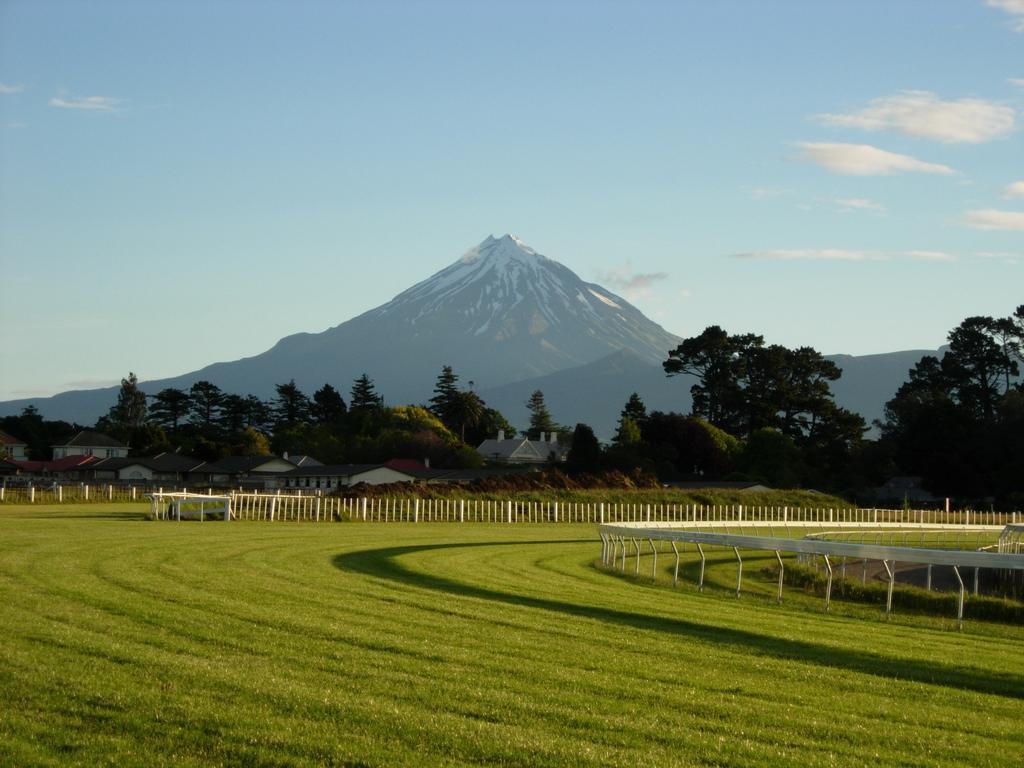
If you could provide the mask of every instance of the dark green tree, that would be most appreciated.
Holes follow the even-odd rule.
[[[461,441],[465,442],[467,428],[471,429],[479,424],[483,417],[485,409],[485,404],[476,394],[470,391],[456,391],[448,407],[448,421],[442,420],[445,425],[458,431]]]
[[[602,456],[600,444],[592,428],[586,424],[578,423],[573,433],[571,446],[566,459],[567,469],[571,472],[596,472],[600,470]]]
[[[691,386],[692,413],[723,429],[735,429],[742,408],[741,383],[743,372],[740,366],[748,349],[763,344],[762,337],[753,335],[731,336],[719,326],[710,326],[698,336],[686,339],[670,352],[667,360],[663,362],[663,368],[668,376],[688,374],[697,378],[697,382]]]
[[[223,398],[223,393],[219,387],[208,381],[203,380],[193,383],[189,393],[192,407],[191,412],[191,422],[206,433],[214,432],[219,415],[220,409]]]
[[[268,432],[273,425],[273,413],[270,405],[254,395],[250,394],[245,398],[247,407],[246,418],[246,427],[251,428],[264,433]]]
[[[632,446],[639,444],[641,440],[641,431],[639,425],[624,413],[620,418],[619,424],[615,435],[613,438],[613,445],[621,447]]]
[[[149,409],[149,417],[151,421],[165,429],[169,429],[172,435],[176,435],[180,424],[185,420],[191,407],[191,399],[188,393],[180,389],[174,388],[165,388],[152,397],[152,404]]]
[[[132,431],[140,427],[145,421],[147,409],[146,396],[139,388],[136,375],[131,371],[128,377],[121,380],[121,385],[115,405],[111,407],[108,417],[110,423],[119,436],[127,438]]]
[[[276,397],[272,403],[272,407],[277,424],[286,424],[305,423],[309,421],[311,410],[311,404],[309,398],[303,393],[292,378],[288,383],[275,385]]]
[[[550,433],[558,430],[558,426],[552,417],[545,403],[543,392],[536,389],[531,395],[526,405],[530,413],[529,429],[525,433],[530,440],[539,440],[541,432]]]
[[[365,373],[354,381],[350,394],[350,412],[360,412],[380,410],[383,406],[383,399],[376,391],[373,381]]]
[[[340,393],[329,383],[325,383],[313,396],[312,415],[317,423],[325,425],[338,425],[342,422],[347,411],[346,405]]]
[[[221,400],[218,423],[222,431],[227,435],[236,435],[241,432],[247,427],[250,407],[247,398],[234,394],[225,394]]]
[[[633,392],[620,413],[620,418],[627,418],[637,425],[641,424],[647,416],[646,406],[638,393]]]
[[[457,385],[458,377],[453,371],[452,367],[444,364],[435,384],[434,393],[430,400],[429,410],[451,429],[454,425],[453,414],[459,392]]]
[[[500,431],[511,437],[516,434],[515,427],[496,409],[484,407],[480,420],[475,426],[467,426],[465,442],[476,447],[487,438],[495,438]]]
[[[998,324],[991,317],[969,317],[948,335],[949,348],[942,361],[942,369],[953,395],[959,403],[984,420],[990,422],[994,419],[997,399],[1009,388],[1009,380],[1019,372],[1016,362],[992,335]]]

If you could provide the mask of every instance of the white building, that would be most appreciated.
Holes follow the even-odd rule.
[[[129,452],[129,446],[104,434],[89,430],[85,430],[76,434],[64,444],[52,446],[54,460],[60,459],[71,456],[94,456],[98,458],[117,458],[126,457]]]
[[[496,439],[485,440],[476,450],[487,462],[507,464],[543,464],[551,462],[565,462],[569,448],[559,443],[557,433],[540,433],[540,440],[531,440],[525,437],[505,437],[504,431],[499,431]]]

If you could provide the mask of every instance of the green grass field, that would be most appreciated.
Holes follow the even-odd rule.
[[[969,621],[959,634],[952,618],[898,615],[889,623],[875,606],[841,605],[825,616],[818,599],[791,589],[781,607],[770,601],[771,585],[756,576],[762,563],[750,553],[740,600],[728,593],[736,574],[725,553],[717,553],[709,571],[710,589],[699,595],[690,579],[676,589],[603,571],[596,566],[600,549],[594,525],[166,523],[143,520],[144,506],[0,508],[0,765],[625,765],[1010,765],[1024,752],[1024,626]]]

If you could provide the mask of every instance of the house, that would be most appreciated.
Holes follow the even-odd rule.
[[[557,433],[540,433],[540,440],[531,440],[525,437],[511,437],[506,439],[504,430],[498,432],[497,439],[487,439],[476,448],[477,452],[489,462],[501,464],[542,464],[552,462],[565,462],[569,448],[559,443]]]
[[[327,491],[363,483],[374,485],[416,481],[417,477],[412,472],[395,469],[384,464],[367,464],[351,465],[325,465],[305,467],[297,467],[282,476],[285,488],[304,489],[322,489]]]
[[[283,487],[279,479],[284,474],[298,467],[288,459],[275,456],[229,456],[214,462],[205,462],[187,472],[187,482],[201,485],[218,486],[234,486],[239,485],[262,489],[270,489]]]
[[[102,459],[91,465],[89,469],[94,479],[107,482],[114,481],[131,482],[135,481],[160,482],[171,484],[183,482],[191,471],[203,464],[201,460],[165,451],[152,457],[133,457]]]
[[[17,475],[21,473],[21,467],[17,464],[10,460],[0,457],[0,477],[8,477]]]
[[[5,458],[17,461],[24,461],[28,459],[27,450],[27,444],[21,441],[17,438],[1,430],[0,431],[0,458]]]
[[[27,460],[10,462],[19,468],[18,474],[27,476],[31,478],[42,478],[81,481],[89,479],[88,468],[99,460],[93,455],[72,455],[50,461]]]
[[[881,486],[874,489],[874,496],[878,501],[889,501],[933,503],[941,501],[939,497],[933,495],[923,487],[923,478],[918,476],[898,476],[890,478]]]
[[[98,458],[116,458],[127,457],[130,447],[104,434],[90,430],[83,430],[75,435],[64,444],[52,446],[53,459],[57,460],[73,456],[94,456]]]

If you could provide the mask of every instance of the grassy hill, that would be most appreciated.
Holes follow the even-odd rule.
[[[594,525],[538,525],[166,523],[144,521],[145,506],[3,507],[0,519],[0,764],[235,765],[340,765],[365,766],[482,764],[551,766],[722,765],[1002,765],[1024,745],[1019,725],[1024,688],[1024,628],[969,620],[963,633],[952,631],[953,619],[897,615],[888,623],[875,606],[837,606],[824,616],[818,598],[794,591],[777,607],[756,584],[760,565],[750,556],[750,593],[737,600],[727,588],[734,575],[724,554],[710,569],[711,588],[699,595],[691,584],[652,587],[594,567],[600,550]]]

